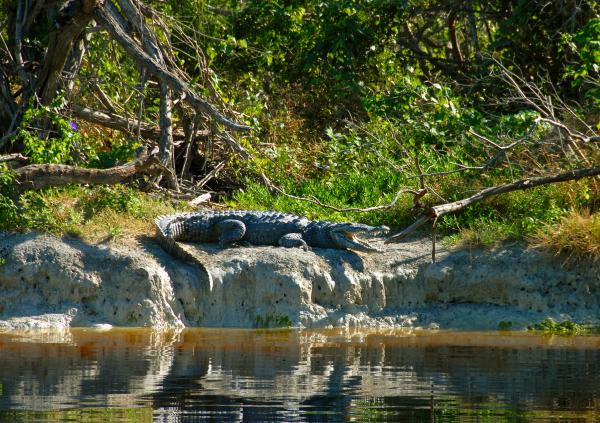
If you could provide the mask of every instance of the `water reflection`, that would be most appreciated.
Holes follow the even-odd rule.
[[[154,332],[150,330],[112,330],[105,333],[81,328],[62,332],[0,333],[0,419],[52,421],[56,420],[167,421],[383,421],[403,420],[424,421],[482,421],[486,416],[492,419],[536,421],[556,414],[595,421],[600,417],[600,337],[553,338],[524,334],[464,333],[339,330],[315,331],[186,330],[181,332]]]

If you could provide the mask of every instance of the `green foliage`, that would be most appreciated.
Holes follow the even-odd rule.
[[[456,163],[475,166],[484,162],[486,156],[482,145],[463,135],[470,128],[489,137],[498,132],[508,139],[515,139],[527,133],[536,114],[526,111],[492,117],[482,115],[471,108],[462,106],[459,100],[453,100],[454,108],[437,105],[442,101],[431,102],[431,114],[424,107],[419,116],[413,103],[407,108],[410,119],[394,119],[374,116],[370,121],[362,124],[349,124],[342,130],[326,129],[318,149],[310,155],[315,166],[311,169],[296,159],[302,156],[306,146],[292,144],[271,148],[264,160],[259,158],[255,163],[257,173],[264,172],[289,194],[316,199],[339,208],[361,208],[389,204],[401,188],[419,188],[414,161],[417,156],[423,171],[430,174],[458,170]],[[586,202],[573,193],[581,190],[566,185],[543,187],[496,197],[468,208],[461,213],[445,216],[439,223],[439,229],[446,234],[462,232],[462,236],[454,236],[450,241],[481,245],[491,245],[506,239],[519,239],[536,232],[542,222],[556,222],[572,205],[585,206]],[[403,195],[393,208],[375,212],[351,214],[332,211],[309,202],[303,202],[281,195],[275,195],[253,178],[243,180],[244,190],[234,193],[232,205],[241,208],[272,209],[297,213],[318,219],[343,220],[357,220],[373,224],[386,224],[393,227],[402,227],[412,222],[412,195]],[[470,192],[519,177],[519,169],[500,168],[488,172],[484,178],[479,171],[426,178],[440,196],[449,201],[458,200]],[[544,128],[531,135],[533,141],[544,136]],[[440,202],[439,198],[432,195],[425,197],[426,202]],[[415,89],[426,95],[432,91],[426,87]],[[406,101],[412,102],[416,97],[409,95]],[[433,87],[433,91],[449,92]],[[438,119],[441,114],[447,119]]]
[[[498,330],[501,331],[507,331],[512,329],[513,327],[513,323],[510,321],[500,321],[498,324]]]
[[[18,208],[13,199],[14,183],[14,176],[5,163],[0,163],[0,228],[3,222],[7,224],[13,223],[18,221],[19,213]],[[11,227],[8,225],[7,229]]]
[[[24,153],[32,163],[70,164],[90,167],[103,168],[114,166],[117,162],[131,160],[135,152],[141,145],[139,141],[131,141],[124,139],[116,139],[108,146],[101,140],[84,133],[75,121],[67,118],[60,113],[66,103],[62,96],[58,96],[50,106],[31,106],[25,110],[21,124],[14,142],[21,142],[24,147]]]
[[[82,135],[78,132],[76,124],[60,115],[59,111],[64,107],[65,102],[63,96],[58,96],[50,106],[31,106],[25,110],[15,141],[23,142],[24,152],[29,158],[32,163],[72,163],[78,161],[74,156],[75,152],[79,157],[84,158],[87,148]]]
[[[126,162],[134,159],[136,151],[141,147],[141,143],[135,140],[117,139],[110,143],[110,148],[100,148],[99,146],[95,146],[95,154],[89,161],[88,166],[94,168],[107,168],[115,166],[120,162]]]
[[[80,72],[83,80],[94,80],[103,93],[127,113],[137,116],[139,104],[137,100],[141,94],[145,96],[144,107],[151,110],[156,111],[158,107],[158,99],[156,94],[152,95],[146,85],[140,86],[140,76],[135,63],[116,42],[109,37],[95,35],[91,37],[86,57],[88,62],[94,66],[83,66]],[[88,107],[95,107],[100,110],[106,109],[105,105],[99,104],[96,96],[90,90],[94,87],[82,84],[79,95],[86,97]]]
[[[232,12],[231,17],[204,13],[207,2],[203,0],[189,0],[181,2],[169,2],[165,9],[203,35],[208,65],[215,70],[211,82],[226,103],[251,113],[264,127],[281,105],[307,119],[307,126],[321,130],[328,126],[338,127],[340,119],[352,116],[363,119],[366,113],[389,114],[390,110],[400,116],[404,106],[412,114],[419,113],[418,105],[409,106],[406,96],[421,96],[411,86],[426,83],[440,91],[453,90],[455,97],[448,101],[447,95],[436,94],[439,105],[452,111],[456,97],[473,99],[482,109],[487,108],[487,96],[493,93],[504,95],[496,80],[487,78],[493,72],[490,56],[524,73],[526,79],[544,77],[566,97],[578,98],[581,93],[564,87],[563,75],[568,67],[594,67],[594,47],[597,41],[594,22],[599,11],[597,1],[585,1],[570,13],[541,1],[472,1],[472,8],[459,8],[454,2],[408,1],[399,2],[346,0],[340,1],[318,1],[302,0],[294,2],[264,1],[237,2],[230,0],[210,2]],[[450,48],[448,15],[456,17],[458,45],[464,60],[459,63]],[[182,39],[177,45],[187,54],[194,57],[194,53]],[[187,70],[198,72],[198,62],[187,60]],[[564,47],[566,39],[572,40],[579,50]]]
[[[552,319],[546,319],[538,323],[529,327],[528,329],[534,331],[539,331],[545,334],[552,335],[581,335],[596,334],[600,333],[600,326],[589,324],[579,324],[574,322],[568,321],[557,322]]]

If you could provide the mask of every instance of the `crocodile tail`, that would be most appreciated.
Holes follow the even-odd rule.
[[[177,242],[177,234],[173,232],[171,225],[178,219],[184,216],[184,214],[175,214],[173,215],[162,215],[157,217],[154,221],[156,229],[156,233],[157,239],[162,248],[171,255],[177,258],[187,261],[193,261],[189,253],[182,248]]]
[[[154,221],[156,229],[157,240],[163,249],[172,256],[179,259],[190,262],[197,262],[197,259],[187,251],[177,242],[182,235],[178,233],[180,230],[179,225],[175,225],[181,218],[185,218],[189,215],[185,213],[180,213],[178,214],[158,216]]]
[[[202,272],[210,290],[212,290],[213,284],[212,277],[204,263],[195,256],[180,245],[176,240],[176,234],[173,234],[170,225],[178,218],[187,216],[184,214],[178,214],[174,215],[166,215],[158,216],[154,221],[156,228],[156,233],[159,244],[168,254],[175,258],[189,263],[196,264]]]
[[[162,215],[157,217],[154,221],[156,230],[156,236],[159,243],[164,250],[171,255],[175,255],[176,251],[176,243],[174,239],[168,235],[168,224],[171,220],[171,216]]]

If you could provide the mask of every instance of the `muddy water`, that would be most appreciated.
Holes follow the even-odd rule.
[[[594,421],[600,420],[600,337],[548,337],[519,333],[418,332],[341,330],[315,331],[187,330],[178,333],[143,330],[113,330],[102,332],[86,329],[75,329],[61,332],[0,333],[0,421],[7,421],[235,421],[365,421],[539,421],[556,419]]]

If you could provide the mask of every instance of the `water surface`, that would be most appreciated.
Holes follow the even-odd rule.
[[[378,331],[371,330],[265,331],[208,329],[168,332],[116,329],[104,332],[87,329],[72,329],[67,331],[0,334],[0,421],[182,421],[300,421],[317,422],[440,421],[598,421],[600,417],[600,337],[551,337],[521,333],[497,333]]]

